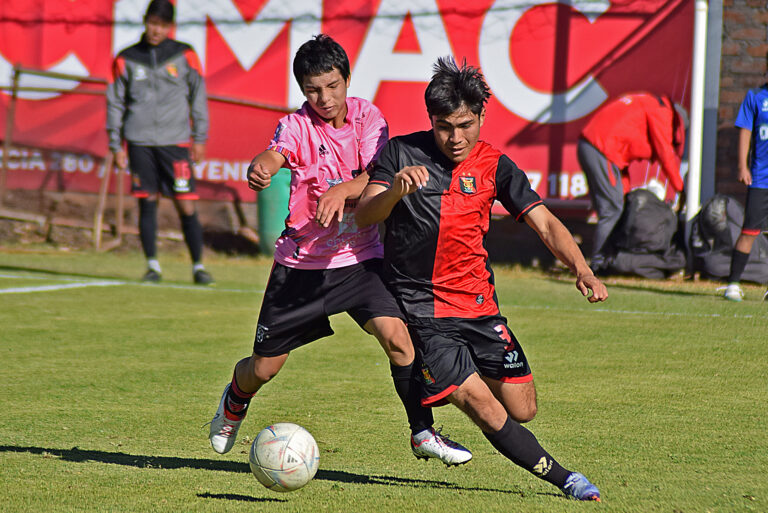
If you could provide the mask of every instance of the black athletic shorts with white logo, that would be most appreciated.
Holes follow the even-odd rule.
[[[530,368],[522,348],[508,327],[505,319],[501,314],[473,319],[445,318],[416,320],[409,323],[408,328],[422,366],[423,389],[421,403],[425,406],[440,406],[446,404],[446,397],[454,391],[472,374],[476,372],[482,376],[508,383],[525,383],[533,380]]]
[[[290,268],[277,263],[273,265],[261,307],[253,349],[255,354],[266,357],[281,355],[313,341],[334,334],[329,322],[329,316],[346,311],[361,328],[372,318],[387,317],[404,318],[399,306],[380,278],[382,263],[381,259],[371,259],[360,263],[340,268],[312,270]]]
[[[158,192],[165,196],[180,199],[199,199],[195,189],[195,180],[188,146],[141,146],[128,144],[128,155],[131,172],[132,187],[131,191],[132,195],[138,198],[145,198]]]
[[[742,232],[747,235],[760,235],[761,232],[768,230],[768,189],[749,187],[748,189],[745,210],[745,214]]]

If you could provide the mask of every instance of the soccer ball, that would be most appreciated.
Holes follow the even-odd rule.
[[[251,446],[249,457],[249,462],[252,473],[262,485],[271,490],[285,492],[297,490],[307,484],[316,474],[319,464],[319,449],[313,437],[307,430],[300,426],[292,423],[277,423],[263,429],[256,437]]]

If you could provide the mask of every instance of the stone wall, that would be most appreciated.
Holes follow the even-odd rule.
[[[715,191],[719,193],[730,194],[744,201],[746,190],[745,186],[737,181],[737,148],[738,134],[733,125],[740,105],[747,90],[762,85],[766,80],[766,55],[768,51],[768,3],[764,0],[723,0],[723,32],[718,119],[718,146],[717,150]]]

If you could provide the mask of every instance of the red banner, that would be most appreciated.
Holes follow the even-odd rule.
[[[327,32],[346,48],[353,68],[350,94],[374,100],[388,119],[392,136],[429,128],[422,96],[437,57],[450,54],[482,68],[492,93],[482,137],[504,151],[525,171],[541,196],[566,200],[584,196],[588,189],[576,159],[576,142],[580,131],[593,112],[604,103],[627,92],[644,90],[667,95],[687,107],[690,87],[693,20],[693,0],[553,1],[539,0],[341,0],[176,0],[177,27],[173,37],[192,44],[202,60],[209,94],[289,108],[300,106],[302,97],[291,71],[292,56],[299,45],[318,32]],[[137,41],[143,30],[142,17],[149,0],[6,0],[0,4],[0,85],[9,85],[13,65],[84,76],[107,78],[113,56],[121,49]],[[75,160],[104,156],[106,149],[104,96],[65,93],[20,91],[12,137],[16,148],[8,174],[9,187],[35,188],[65,183],[67,190],[98,191],[98,166],[85,170],[78,165],[63,181],[44,180],[51,172],[64,173],[61,163],[48,166],[70,153]],[[282,113],[210,100],[211,128],[207,160],[196,167],[203,197],[255,199],[245,184],[245,164],[265,147]],[[22,74],[19,85],[79,89],[105,89],[69,80]],[[657,166],[642,165],[631,168],[634,187],[660,175]],[[58,156],[44,156],[23,168],[25,147],[57,150]],[[0,93],[0,113],[5,117],[9,104],[8,92]]]

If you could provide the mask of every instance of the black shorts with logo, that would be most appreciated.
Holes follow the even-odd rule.
[[[275,262],[273,266],[260,310],[253,350],[259,356],[276,356],[285,354],[298,347],[334,333],[329,322],[329,316],[346,311],[362,328],[371,318],[386,317],[404,318],[399,306],[380,278],[382,263],[381,259],[372,259],[353,265],[339,268],[312,270],[290,268]]]
[[[131,191],[133,196],[140,198],[160,193],[165,196],[172,196],[178,199],[199,199],[195,191],[195,180],[188,147],[184,146],[141,146],[128,144],[128,155],[132,178],[132,186]]]
[[[447,403],[446,397],[455,390],[472,374],[476,372],[482,376],[508,383],[525,383],[533,380],[531,370],[521,346],[508,327],[505,319],[501,314],[473,319],[446,318],[432,319],[419,319],[409,323],[408,328],[422,366],[423,387],[422,402],[423,406],[439,406]]]
[[[768,189],[749,187],[748,189],[745,210],[745,214],[742,232],[749,235],[758,235],[763,231],[768,230]]]

